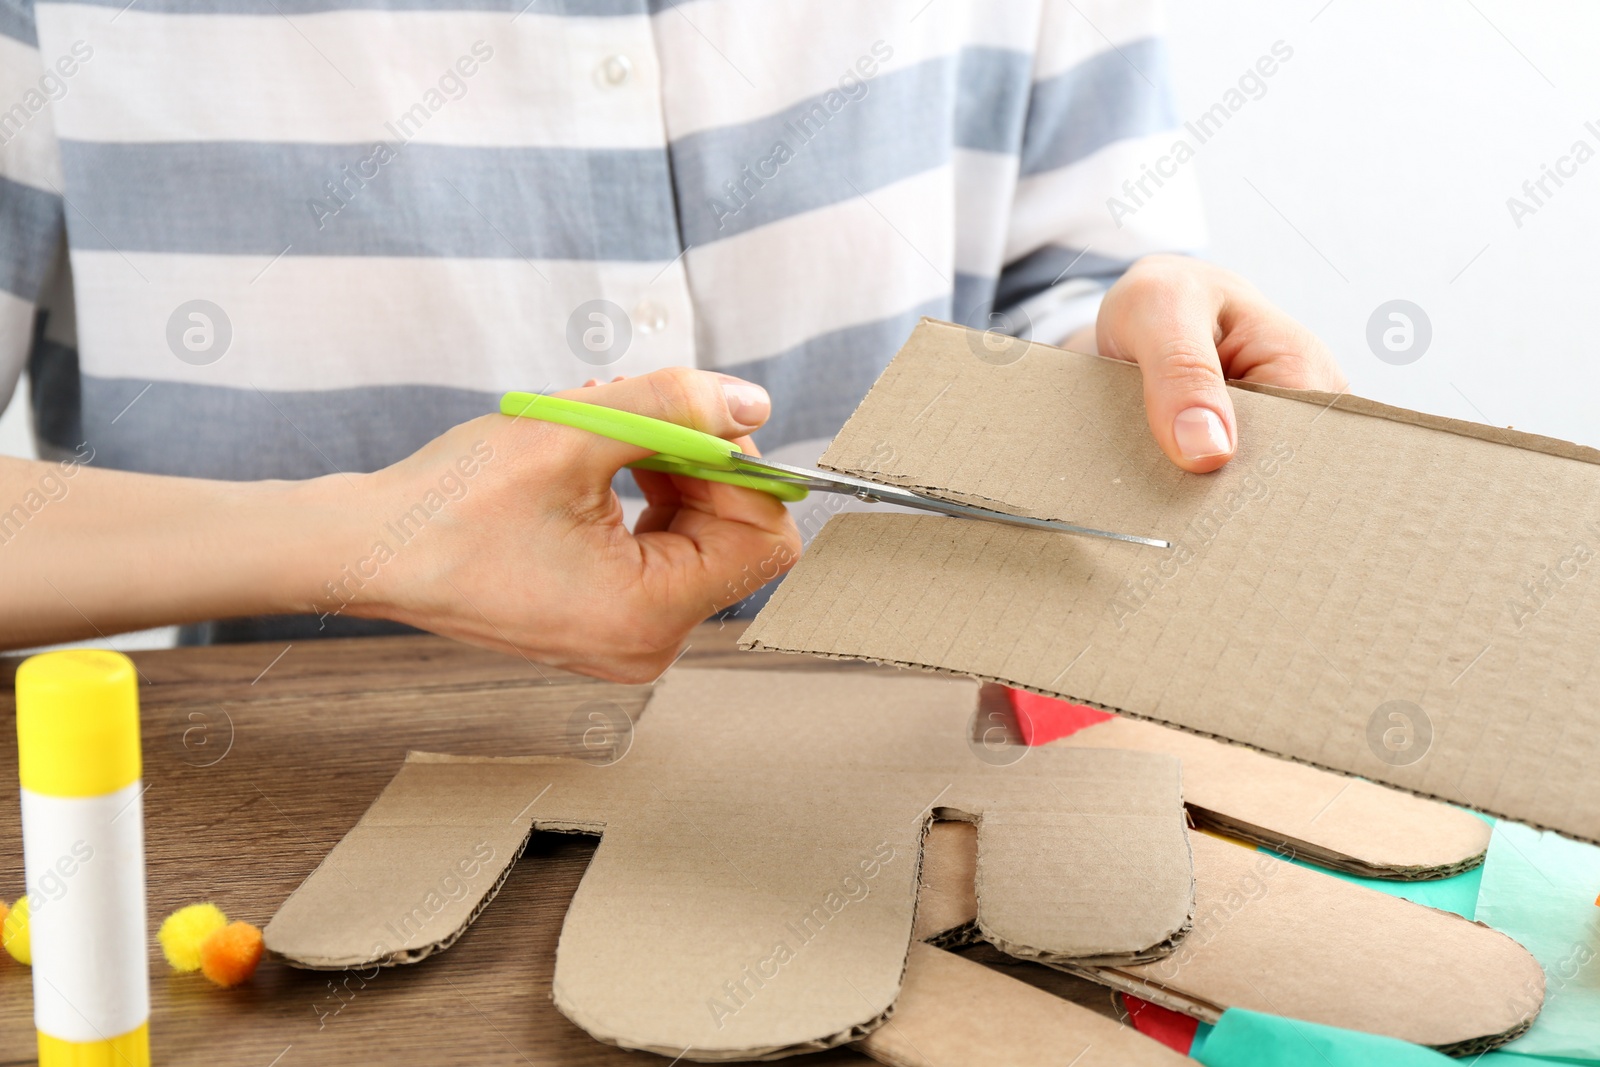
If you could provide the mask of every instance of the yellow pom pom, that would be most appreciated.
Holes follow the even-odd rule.
[[[263,935],[257,927],[241,921],[234,921],[206,938],[201,948],[201,969],[205,976],[218,985],[226,988],[235,986],[249,979],[254,973],[263,955]]]
[[[159,929],[158,939],[166,959],[173,968],[181,972],[193,972],[201,968],[201,947],[207,937],[226,926],[227,920],[223,912],[212,903],[201,903],[182,907],[166,918]]]
[[[29,908],[27,896],[23,896],[9,909],[0,928],[0,936],[3,940],[5,950],[20,963],[31,965],[31,942],[29,924]]]

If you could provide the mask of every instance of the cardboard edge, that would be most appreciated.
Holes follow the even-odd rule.
[[[713,1051],[626,1043],[588,1030],[575,1020],[571,1020],[596,1041],[631,1052],[645,1052],[664,1057],[673,1062],[725,1063],[770,1062],[800,1055],[827,1051],[863,1040],[889,1020],[893,1013],[892,1008],[867,1024],[861,1024],[824,1039],[784,1046],[770,1046],[747,1050]]]
[[[1317,390],[1300,390],[1263,383],[1229,379],[1228,385],[1242,390],[1410,425],[1590,464],[1600,464],[1600,449],[1534,433],[1445,417],[1398,407],[1349,393],[1333,393]]]
[[[1600,465],[1600,449],[1534,433],[1420,412],[1387,404],[1346,392],[1334,393],[1321,390],[1303,390],[1230,378],[1226,385],[1240,390],[1410,425],[1585,463]],[[1028,346],[1131,366],[1127,361],[1030,340]],[[969,327],[924,315],[917,327],[930,326],[965,334],[973,331]],[[862,472],[832,467],[826,469],[863,476]],[[865,402],[864,397],[852,417]]]
[[[912,946],[919,940],[908,936],[894,998],[879,1015],[856,1023],[846,1029],[813,1040],[780,1046],[764,1046],[734,1050],[711,1050],[629,1043],[592,1025],[572,1012],[562,995],[559,986],[552,982],[550,996],[553,1004],[562,1015],[596,1041],[629,1051],[640,1051],[662,1056],[674,1061],[713,1063],[732,1062],[767,1062],[804,1054],[826,1051],[862,1041],[892,1018],[899,995],[904,986]],[[921,887],[928,834],[936,818],[931,811],[923,820],[916,852],[914,885]],[[943,939],[964,928],[958,927],[931,936]],[[914,927],[916,906],[919,894],[913,894],[913,916],[908,932]],[[565,832],[599,832],[578,830]]]
[[[1313,761],[1272,751],[1227,737],[1116,706],[1073,695],[1051,691],[998,676],[950,669],[911,661],[889,659],[875,656],[825,652],[776,646],[760,639],[743,636],[738,643],[741,650],[812,656],[832,660],[853,660],[932,673],[971,678],[1064,700],[1135,719],[1154,723],[1198,736],[1248,749],[1273,758],[1301,764],[1345,778],[1358,778],[1362,776]],[[1407,788],[1390,782],[1373,780],[1383,787],[1431,801],[1443,803],[1529,826],[1535,829],[1557,833],[1569,839],[1600,846],[1600,838],[1582,836],[1571,831],[1469,803],[1459,799]]]
[[[980,938],[1015,960],[1052,966],[1070,964],[1086,967],[1111,967],[1152,963],[1169,956],[1177,947],[1192,928],[1192,913],[1181,929],[1163,941],[1140,952],[1110,956],[1062,957],[1012,943],[993,935],[983,928],[981,917],[978,923]]]
[[[1063,962],[1042,965],[1082,978],[1120,993],[1135,997],[1212,1025],[1219,1021],[1224,1011],[1224,1006],[1159,986],[1111,967],[1080,966]]]
[[[267,948],[273,955],[290,966],[303,970],[332,971],[371,967],[392,967],[417,963],[449,948],[460,939],[498,894],[524,851],[534,831],[530,828],[517,848],[463,922],[452,931],[427,944],[374,957],[338,959],[321,959],[292,956],[273,948],[268,937]]]
[[[1114,965],[1098,965],[1079,960],[1020,959],[1004,952],[1003,946],[992,943],[980,943],[980,952],[971,958],[982,960],[985,953],[1001,953],[1017,962],[1044,966],[1088,980],[1122,994],[1133,996],[1209,1024],[1216,1024],[1228,1006],[1159,983],[1144,975],[1131,974]],[[1475,1055],[1501,1047],[1526,1032],[1543,1007],[1544,999],[1542,994],[1540,1003],[1533,1012],[1503,1033],[1477,1036],[1434,1047],[1451,1056]],[[1527,958],[1531,974],[1544,978],[1543,971],[1532,955],[1511,936],[1484,923],[1437,909],[1427,909],[1439,912],[1456,922],[1467,923],[1517,946]],[[1360,890],[1367,894],[1376,890]]]
[[[968,925],[972,927],[974,940],[992,944],[1014,958],[1031,961],[1067,960],[1086,965],[1107,965],[1149,963],[1169,956],[1193,926],[1197,889],[1194,877],[1194,856],[1187,813],[1180,795],[1175,799],[1184,819],[1183,840],[1189,874],[1189,897],[1183,921],[1154,944],[1131,952],[1089,956],[1064,956],[1007,940],[994,932],[984,921],[981,865],[974,883],[975,917]],[[962,811],[956,808],[937,808],[935,817],[925,823],[919,859],[918,877],[920,885],[928,835],[934,821],[963,822],[981,830],[982,814]],[[931,936],[943,938],[965,928],[957,927]],[[924,943],[935,944],[931,937],[924,937]]]
[[[324,958],[291,955],[273,947],[271,920],[263,930],[267,951],[295,969],[315,971],[339,971],[357,968],[404,966],[420,962],[453,946],[494,900],[524,853],[534,832],[570,833],[599,836],[601,828],[578,824],[541,824],[534,818],[518,844],[463,922],[432,942],[378,956]],[[571,760],[560,756],[496,757],[453,756],[449,754],[409,750],[401,763],[435,764],[454,763],[516,762],[530,764],[566,764]],[[334,852],[331,848],[316,867],[300,882],[303,887]]]
[[[950,950],[977,945],[989,945],[1005,953],[1009,958],[1024,961],[1066,966],[1075,963],[1087,966],[1148,963],[1164,957],[1176,949],[1192,929],[1194,905],[1191,901],[1189,916],[1182,928],[1159,947],[1165,950],[1146,957],[1133,955],[1116,957],[1062,957],[1036,953],[1024,947],[1011,945],[1000,938],[983,930],[977,917],[977,894],[974,886],[974,917],[942,930],[924,936],[919,940],[934,947]]]
[[[1189,897],[1184,919],[1178,927],[1167,932],[1166,936],[1154,944],[1133,952],[1080,957],[1059,955],[1009,941],[993,932],[984,922],[982,894],[978,887],[982,882],[975,884],[975,898],[977,902],[977,915],[974,923],[978,938],[992,945],[1014,959],[1051,965],[1070,962],[1082,966],[1115,966],[1151,963],[1171,955],[1193,927],[1197,896],[1197,886],[1194,876],[1193,844],[1186,824],[1183,840],[1189,868]]]
[[[985,940],[975,919],[929,935],[921,939],[925,943],[937,948],[950,950],[984,942]]]
[[[1407,806],[1419,805],[1431,810],[1436,829],[1468,830],[1479,843],[1475,850],[1451,849],[1451,858],[1440,858],[1433,862],[1399,863],[1335,850],[1330,846],[1293,835],[1278,827],[1246,821],[1227,812],[1186,798],[1185,805],[1193,825],[1261,846],[1287,858],[1308,860],[1322,867],[1362,877],[1401,882],[1433,880],[1454,876],[1482,865],[1492,836],[1492,827],[1470,811],[1419,796],[1361,775],[1338,775],[1348,784],[1355,781]],[[1105,720],[1044,743],[1048,747],[1122,747],[1113,739],[1107,740],[1096,731],[1123,720],[1109,716]],[[1227,741],[1215,741],[1254,759],[1264,755],[1248,746]],[[1174,730],[1163,726],[1159,731],[1198,738],[1195,732]],[[1294,763],[1276,755],[1268,757],[1275,762]],[[1129,719],[1152,727],[1157,723]]]
[[[1452,864],[1425,866],[1380,866],[1369,864],[1343,853],[1336,853],[1324,847],[1279,833],[1272,833],[1253,824],[1233,819],[1227,815],[1191,804],[1189,808],[1195,819],[1196,826],[1222,833],[1287,855],[1291,858],[1308,860],[1322,867],[1366,878],[1402,882],[1430,881],[1450,877],[1480,867],[1485,860],[1487,849]],[[1382,782],[1381,787],[1409,793]],[[1274,755],[1278,760],[1288,758]]]

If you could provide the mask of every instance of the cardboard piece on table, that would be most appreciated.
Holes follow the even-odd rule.
[[[1062,1067],[1180,1067],[1193,1061],[1130,1028],[1104,1016],[984,966],[929,945],[914,944],[908,958],[904,984],[891,1020],[862,1040],[858,1047],[872,1058],[893,1067]]]
[[[1066,968],[1148,1000],[1214,1022],[1226,1008],[1237,1007],[1398,1038],[1463,1056],[1502,1045],[1527,1029],[1543,1001],[1545,978],[1535,958],[1510,937],[1464,918],[1287,863],[1198,833],[1194,840],[1197,895],[1196,928],[1177,953],[1153,964],[1097,968]]]
[[[1366,781],[1267,756],[1254,750],[1138,720],[1116,717],[1049,743],[1061,747],[1114,748],[1168,753],[1182,760],[1183,796],[1197,824],[1250,840],[1315,863],[1367,877],[1410,880],[1442,878],[1481,864],[1491,838],[1491,825],[1469,812]]]
[[[978,884],[967,873],[978,871],[978,833],[969,822],[933,822],[922,845],[922,885],[917,890],[917,940],[933,945],[951,944],[950,935],[970,929],[974,937],[978,937]]]
[[[1240,442],[1235,459],[1215,474],[1188,475],[1162,456],[1148,430],[1137,367],[1020,341],[998,358],[971,330],[925,319],[824,454],[823,466],[996,509],[1172,540],[1173,550],[939,517],[881,513],[841,514],[829,522],[744,636],[743,646],[951,670],[1154,720],[1600,842],[1600,703],[1593,699],[1600,616],[1592,562],[1600,529],[1600,452],[1564,442],[1407,411],[1347,396],[1230,385]]]
[[[1477,923],[1332,877],[1200,833],[1192,838],[1197,895],[1195,926],[1169,957],[1148,964],[1119,967],[1059,967],[1145,1000],[1214,1024],[1225,1009],[1237,1007],[1399,1038],[1461,1055],[1499,1046],[1526,1030],[1543,1002],[1544,975],[1534,957],[1509,937]],[[962,857],[934,857],[935,850],[973,852],[973,836],[960,831],[929,838],[927,872],[958,872]],[[956,924],[977,906],[969,892],[962,907],[962,886],[939,886]]]
[[[976,897],[977,857],[975,827],[970,823],[942,820],[931,823],[924,841],[923,858],[912,937],[940,947],[951,947],[969,943],[978,938]]]
[[[365,816],[281,908],[265,931],[268,948],[301,966],[337,968],[408,962],[449,945],[487,902],[532,829],[603,834],[563,924],[552,991],[558,1009],[600,1041],[700,1060],[781,1056],[853,1041],[879,1024],[896,1000],[911,938],[924,830],[934,816],[977,823],[978,924],[987,937],[1026,957],[1055,960],[1139,961],[1162,954],[1188,925],[1193,889],[1176,759],[1158,754],[1067,749],[1000,766],[965,741],[978,711],[978,687],[970,682],[922,676],[682,670],[660,681],[625,758],[604,767],[564,758],[471,759],[413,753]]]

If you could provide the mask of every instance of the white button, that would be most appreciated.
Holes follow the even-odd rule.
[[[632,63],[625,55],[615,54],[604,59],[599,65],[596,72],[598,80],[605,85],[616,87],[621,86],[629,80],[632,70]]]
[[[658,303],[646,300],[635,306],[632,315],[633,324],[644,334],[658,333],[666,328],[668,321],[667,311]]]

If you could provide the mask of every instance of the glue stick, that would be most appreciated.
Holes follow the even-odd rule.
[[[29,904],[35,1020],[40,1067],[147,1067],[149,1000],[138,697],[135,668],[127,657],[112,651],[70,650],[31,656],[17,671],[15,685],[25,878]]]

